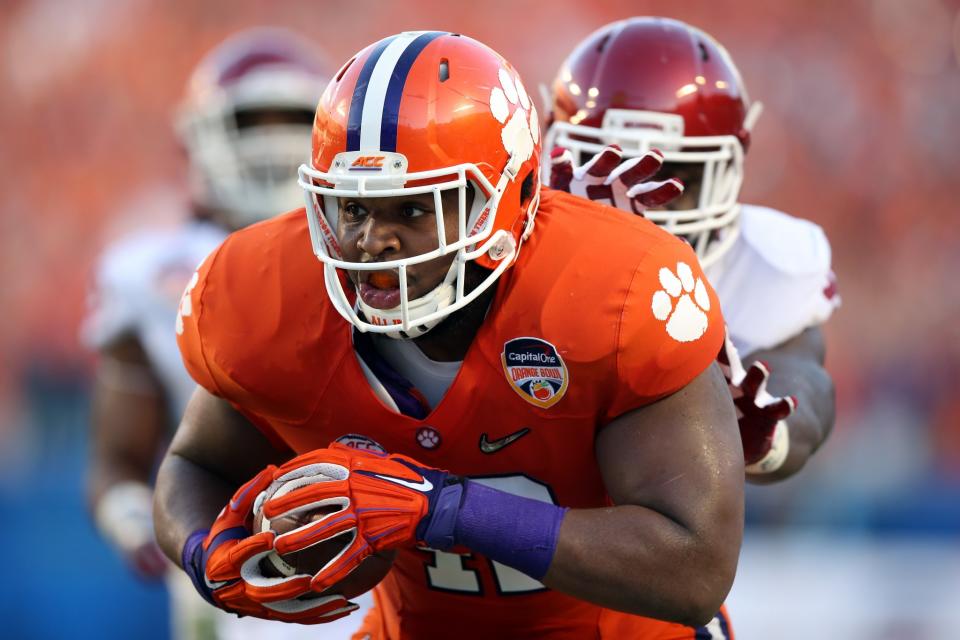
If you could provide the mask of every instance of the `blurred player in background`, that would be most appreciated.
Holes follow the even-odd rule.
[[[152,521],[152,482],[157,464],[195,386],[180,361],[174,327],[181,292],[199,262],[231,232],[302,203],[302,191],[297,183],[297,168],[309,154],[311,128],[319,90],[328,77],[320,53],[295,34],[281,29],[259,28],[234,34],[204,58],[191,76],[175,125],[189,160],[192,207],[183,224],[174,229],[146,229],[118,241],[105,252],[99,267],[91,312],[84,329],[86,343],[98,351],[92,420],[93,434],[88,490],[98,529],[138,573],[148,578],[170,577],[176,638],[211,637],[214,625],[219,638],[250,638],[268,632],[273,639],[304,635],[295,626],[240,620],[222,614],[199,598],[181,572],[173,570],[156,545]]]
[[[446,32],[407,32],[371,44],[348,61],[329,84],[317,110],[312,161],[300,169],[308,207],[232,234],[202,265],[185,292],[178,327],[184,361],[199,384],[158,474],[155,511],[158,539],[169,557],[180,562],[204,597],[229,611],[308,624],[333,620],[355,610],[337,589],[341,579],[373,554],[396,550],[396,562],[374,593],[375,603],[357,639],[485,638],[676,638],[729,637],[721,605],[733,579],[743,525],[743,456],[730,393],[715,361],[725,333],[718,303],[689,246],[643,219],[539,185],[540,133],[537,112],[513,66],[478,41]],[[270,576],[260,562],[272,554],[308,554],[331,546],[335,551],[316,559],[320,571]],[[251,528],[255,512],[269,519],[295,514],[318,517],[285,535]]]
[[[545,145],[552,161],[545,168],[552,186],[641,215],[691,243],[721,300],[729,335],[720,359],[737,406],[749,480],[759,484],[783,479],[799,471],[830,433],[834,420],[834,388],[824,366],[825,348],[821,327],[839,303],[832,272],[830,246],[820,226],[766,207],[742,204],[737,200],[743,177],[743,160],[761,104],[750,101],[740,75],[727,51],[705,32],[673,19],[645,17],[615,22],[596,31],[577,46],[562,65],[553,85]],[[665,182],[634,184],[630,177],[655,170],[662,161]],[[684,193],[664,206],[664,197],[677,189],[677,179],[685,186]]]

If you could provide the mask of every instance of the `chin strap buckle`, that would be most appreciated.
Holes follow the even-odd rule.
[[[515,180],[518,172],[520,163],[516,154],[511,154],[505,167],[503,173],[506,174],[511,182]]]
[[[535,225],[535,218],[538,211],[540,200],[540,186],[537,182],[536,190],[526,211],[526,219],[521,237],[521,242],[525,242],[533,232]]]

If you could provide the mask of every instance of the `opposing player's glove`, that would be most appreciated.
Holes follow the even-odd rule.
[[[296,590],[288,587],[255,599],[250,595],[271,582],[251,568],[251,559],[259,558],[272,550],[275,535],[271,530],[251,536],[254,503],[259,494],[269,487],[277,468],[271,465],[238,489],[227,506],[223,509],[210,530],[198,531],[191,535],[183,549],[182,564],[200,594],[213,605],[237,614],[304,624],[315,624],[333,621],[357,610],[357,606],[337,594],[303,599],[297,596],[311,594],[309,588]]]
[[[797,401],[793,396],[780,397],[771,395],[766,389],[770,373],[769,365],[761,361],[754,362],[745,370],[736,350],[728,336],[718,358],[731,391],[738,414],[738,422],[742,440],[747,473],[757,474],[772,473],[783,465],[789,451],[789,432],[786,420],[796,409]]]
[[[163,577],[171,565],[160,549],[155,540],[152,516],[152,490],[147,486],[139,482],[125,481],[113,485],[103,493],[95,508],[95,517],[98,528],[104,536],[121,554],[132,569],[142,578],[149,580],[155,580]]]
[[[281,555],[297,552],[345,533],[343,550],[313,576],[296,575],[278,579],[250,593],[258,599],[273,599],[292,591],[311,590],[321,592],[341,580],[373,553],[425,543],[434,548],[447,549],[453,545],[453,530],[463,490],[462,479],[444,471],[426,467],[402,455],[383,455],[334,444],[326,449],[319,449],[297,457],[277,469],[272,478],[282,485],[262,506],[263,515],[272,520],[299,512],[314,511],[333,506],[338,508],[307,526],[276,537],[272,548]]]
[[[658,150],[654,149],[639,157],[631,158],[622,162],[622,151],[618,145],[609,145],[582,166],[574,168],[571,152],[563,147],[555,147],[551,153],[550,187],[641,215],[646,208],[663,206],[682,194],[684,186],[679,180],[672,178],[665,181],[650,181],[663,165],[663,154]]]
[[[156,541],[150,541],[125,554],[125,558],[129,566],[135,571],[137,575],[146,580],[157,580],[165,576],[168,570],[174,566],[163,553]]]

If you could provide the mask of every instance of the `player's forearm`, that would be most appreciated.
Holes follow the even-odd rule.
[[[94,385],[92,408],[90,417],[91,431],[90,467],[87,477],[87,494],[93,510],[110,488],[122,483],[138,483],[146,486],[150,484],[157,453],[163,445],[168,420],[162,390],[145,365],[138,368],[128,363],[122,363],[105,356],[99,365]],[[115,380],[125,375],[141,378],[135,390],[120,386]]]
[[[631,613],[695,626],[705,624],[720,608],[732,585],[742,534],[742,513],[735,508],[712,523],[710,532],[696,532],[657,512],[640,506],[623,505],[606,509],[572,510],[567,513],[562,525],[555,555],[543,582],[551,588],[606,607]]]
[[[680,390],[656,402],[627,412],[605,425],[596,438],[595,451],[609,498],[618,506],[602,509],[572,510],[500,492],[467,480],[455,522],[453,541],[513,568],[577,598],[630,613],[697,625],[706,623],[719,609],[732,583],[743,530],[743,452],[728,389],[718,366],[711,366]]]
[[[570,510],[551,504],[517,496],[468,480],[445,487],[436,500],[433,517],[424,531],[417,533],[430,547],[445,550],[459,544],[544,582],[547,586],[584,600],[626,612],[690,624],[704,624],[717,612],[732,583],[742,533],[743,513],[742,490],[725,492],[719,482],[691,500],[700,505],[683,518],[671,517],[653,509],[629,504],[603,509]],[[742,488],[742,475],[738,476],[736,486]]]
[[[181,565],[181,552],[188,537],[195,531],[209,527],[231,496],[236,487],[222,478],[185,458],[174,453],[168,453],[159,469],[154,497],[154,520],[158,542],[166,555],[177,564]]]
[[[159,566],[163,566],[154,545],[155,538],[152,517],[152,474],[157,452],[161,448],[167,414],[162,404],[159,388],[143,383],[137,393],[110,383],[114,378],[103,374],[105,363],[101,363],[94,389],[94,399],[91,416],[91,454],[86,486],[90,509],[100,534],[141,570],[148,566],[141,561],[148,557]]]
[[[770,392],[779,395],[793,395],[797,400],[797,410],[786,419],[789,437],[789,448],[787,457],[782,466],[774,472],[763,474],[748,474],[746,479],[755,484],[768,484],[788,478],[800,471],[811,457],[826,440],[832,430],[835,419],[835,392],[832,379],[823,367],[809,362],[797,363],[787,361],[771,365],[774,371],[769,383]]]

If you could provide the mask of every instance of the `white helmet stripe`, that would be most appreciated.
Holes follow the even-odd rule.
[[[421,36],[432,32],[405,32],[394,38],[382,53],[376,63],[368,82],[364,99],[360,130],[360,140],[359,151],[382,151],[381,136],[385,104],[388,98],[388,89],[395,74],[402,72],[404,79],[409,69],[409,62],[404,69],[398,69],[398,63],[409,46]]]
[[[396,37],[387,47],[380,56],[374,68],[368,83],[364,100],[360,131],[360,151],[379,151],[383,108],[389,81],[397,62],[404,51],[419,34],[413,33],[403,33]]]

